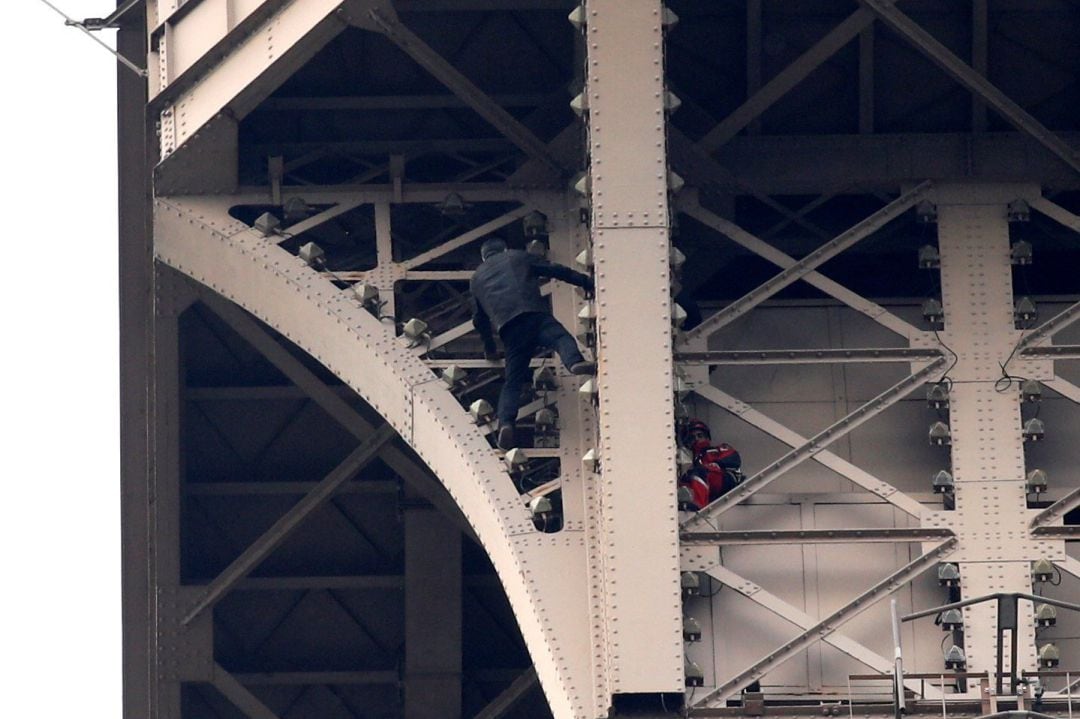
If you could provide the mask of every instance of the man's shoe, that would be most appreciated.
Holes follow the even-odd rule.
[[[593,375],[596,371],[596,364],[597,363],[585,360],[581,360],[570,366],[569,371],[574,375]]]
[[[497,435],[496,445],[500,449],[507,451],[515,447],[515,429],[513,425],[507,424],[499,427]]]

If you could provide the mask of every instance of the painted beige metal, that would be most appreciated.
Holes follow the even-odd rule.
[[[663,32],[660,0],[589,0],[586,5],[587,93],[593,253],[595,268],[598,340],[599,426],[602,486],[600,540],[603,566],[603,596],[591,598],[604,606],[610,689],[614,694],[683,691],[683,650],[674,477],[675,471],[669,254],[667,161],[665,133]]]
[[[386,327],[318,273],[254,231],[194,199],[183,201],[158,198],[155,204],[156,257],[244,307],[312,355],[354,389],[392,425],[438,475],[472,526],[495,566],[509,598],[556,718],[593,717],[590,674],[578,668],[588,665],[591,647],[587,618],[586,570],[582,537],[538,534],[499,459],[445,385]]]
[[[1025,461],[1018,391],[998,392],[994,384],[1001,376],[1001,364],[1020,340],[1022,332],[1014,328],[1012,284],[1006,204],[1017,197],[1016,188],[1002,187],[955,186],[941,188],[934,194],[938,209],[938,238],[941,255],[942,298],[947,320],[942,339],[957,353],[949,413],[952,436],[951,465],[956,487],[956,511],[924,516],[924,526],[951,526],[961,540],[954,559],[960,562],[964,599],[995,592],[1029,592],[1031,588],[1030,562],[1045,554],[1052,559],[1064,558],[1064,543],[1031,538],[1027,529],[1034,511],[1027,509],[1024,489]],[[996,611],[991,603],[964,608],[965,623],[979,630],[965,633],[965,651],[970,671],[994,670],[996,662]],[[1037,666],[1032,625],[1021,622],[1019,667],[1029,672]]]

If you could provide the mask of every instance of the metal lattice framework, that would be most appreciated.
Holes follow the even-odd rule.
[[[1031,496],[1032,432],[1018,380],[1034,380],[1078,404],[1077,284],[1071,276],[1039,294],[1014,282],[1016,226],[1030,222],[1076,260],[1078,169],[1069,104],[1079,64],[1066,55],[1022,99],[1010,73],[994,75],[992,25],[1021,11],[973,0],[965,10],[971,52],[958,52],[948,10],[886,0],[833,3],[804,17],[799,3],[515,0],[162,0],[124,4],[103,24],[121,26],[120,52],[148,58],[149,81],[121,80],[121,131],[148,142],[121,155],[127,177],[148,176],[124,194],[125,292],[153,302],[125,308],[126,448],[147,461],[125,466],[129,715],[156,717],[552,717],[582,719],[645,711],[731,717],[843,702],[866,716],[893,714],[878,688],[853,693],[852,679],[884,687],[895,669],[879,600],[893,595],[912,610],[952,596],[924,577],[944,561],[957,563],[962,583],[952,598],[1032,591],[1037,558],[1080,580],[1070,515],[1080,504],[1075,477],[1062,477],[1049,496]],[[555,367],[518,413],[533,441],[524,470],[491,446],[491,417],[470,417],[469,404],[498,390],[499,365],[482,359],[466,309],[477,241],[495,232],[538,243],[551,259],[592,269],[596,298],[550,286],[553,311],[598,360],[598,375],[586,382]],[[986,605],[972,605],[952,638],[965,653],[968,675],[946,672],[926,630],[906,634],[910,708],[967,716],[1025,705],[1033,690],[993,697],[998,616]],[[695,513],[678,512],[679,424],[692,411],[733,436],[757,437],[743,484]],[[873,456],[876,427],[925,443],[925,423],[900,431],[925,384],[947,386],[948,449],[927,449],[901,471]],[[911,301],[927,294],[890,261],[924,243],[936,247],[931,295],[944,305],[944,328],[924,330]],[[859,391],[805,402],[772,388],[774,376],[849,371]],[[1011,630],[1021,649],[1010,675],[1037,673],[1047,634],[1031,620]],[[800,345],[818,318],[767,331],[768,313],[797,314],[808,306],[825,308],[827,339]],[[1039,711],[1071,716],[1073,676],[1048,674]],[[740,37],[741,91],[706,80],[725,61],[727,33]],[[1040,323],[1016,318],[1019,293],[1052,295],[1059,312]],[[912,476],[934,461],[947,465],[954,483],[945,502]],[[1073,4],[1047,2],[1025,10],[1080,27]],[[676,298],[698,298],[706,316],[682,333]],[[901,62],[919,64],[925,88],[882,76]],[[535,497],[555,498],[557,525],[529,513]],[[712,591],[688,596],[682,583],[697,572]],[[553,436],[531,420],[550,408],[559,421]],[[687,642],[686,617],[703,625],[702,642]],[[1062,668],[1080,657],[1062,638]],[[409,318],[423,318],[427,332],[405,331]],[[841,90],[825,74],[851,71]],[[945,120],[923,128],[937,102]]]

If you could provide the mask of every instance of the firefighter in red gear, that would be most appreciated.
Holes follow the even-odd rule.
[[[713,444],[708,426],[700,420],[694,419],[688,423],[684,438],[684,445],[690,449],[693,457],[693,466],[679,479],[679,485],[688,489],[692,498],[692,505],[686,508],[696,511],[722,496],[742,482],[741,458],[737,450],[725,443]]]

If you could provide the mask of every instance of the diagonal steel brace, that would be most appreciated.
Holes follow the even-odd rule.
[[[817,640],[825,638],[837,630],[841,624],[860,614],[886,595],[908,582],[939,561],[957,546],[958,541],[954,536],[889,575],[822,620],[735,676],[719,685],[695,704],[694,708],[713,706],[735,694],[747,684],[761,677]]]
[[[683,529],[688,531],[698,529],[712,519],[763,488],[789,470],[807,460],[830,444],[902,399],[917,385],[925,381],[926,377],[935,371],[945,362],[945,358],[939,358],[886,390],[790,452],[747,479],[737,488],[708,505],[683,524]]]
[[[823,245],[783,271],[710,317],[686,335],[686,341],[715,332],[748,312],[786,287],[797,281],[846,249],[869,236],[926,197],[932,186],[931,181],[925,181],[906,192],[894,201]]]

